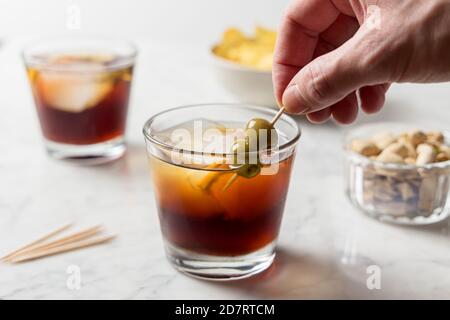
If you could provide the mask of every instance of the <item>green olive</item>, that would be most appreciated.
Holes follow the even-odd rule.
[[[247,140],[248,139],[239,139],[233,144],[231,149],[233,156],[233,160],[232,162],[233,166],[239,166],[239,165],[247,163],[248,161],[249,144]]]
[[[259,150],[263,150],[268,149],[274,146],[278,143],[278,136],[276,131],[269,121],[263,119],[259,119],[255,118],[257,119],[252,119],[247,123],[246,128],[246,135],[249,139],[251,146],[255,145]]]
[[[269,130],[274,128],[273,127],[270,123],[270,122],[264,119],[254,118],[256,119],[252,119],[247,123],[246,128],[247,129],[253,129],[256,131],[263,129]]]
[[[234,166],[238,166],[244,164],[249,164],[247,163],[258,161],[258,158],[256,146],[254,146],[250,145],[249,141],[250,140],[246,138],[244,139],[238,139],[233,145],[231,151],[233,155],[233,160],[232,162]]]
[[[239,139],[234,143],[232,147],[233,159],[233,166],[237,168],[236,173],[240,176],[247,178],[251,178],[259,174],[261,169],[259,164],[251,164],[251,159],[249,154],[250,150],[250,145],[248,139]]]
[[[237,170],[237,174],[242,177],[250,179],[256,176],[260,173],[261,169],[261,168],[259,165],[255,164],[247,164],[242,166]]]

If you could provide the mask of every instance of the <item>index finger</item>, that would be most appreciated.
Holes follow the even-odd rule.
[[[273,74],[273,79],[275,94],[278,101],[281,102],[283,93],[291,80],[298,71],[312,60],[315,49],[320,33],[326,30],[338,17],[340,13],[347,13],[352,11],[344,6],[348,6],[348,2],[339,0],[296,0],[289,6],[281,24],[274,55]]]

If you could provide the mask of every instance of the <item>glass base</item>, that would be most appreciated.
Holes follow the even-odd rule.
[[[252,253],[246,255],[225,257],[200,254],[170,245],[166,245],[166,251],[168,258],[174,267],[181,272],[192,277],[208,280],[221,281],[237,280],[249,277],[257,274],[265,270],[270,267],[275,257],[275,241],[268,245]]]
[[[436,224],[441,222],[445,220],[449,217],[450,213],[449,209],[437,209],[435,212],[428,216],[423,216],[419,215],[415,216],[397,216],[384,214],[369,210],[365,209],[360,206],[363,212],[370,217],[383,222],[393,224],[409,226],[418,226]]]
[[[365,206],[363,205],[349,193],[347,193],[350,200],[353,204],[365,214],[370,217],[385,223],[400,225],[411,226],[421,226],[435,224],[439,223],[449,218],[450,214],[450,208],[446,207],[442,208],[437,208],[430,214],[421,213],[399,214],[396,215],[379,212],[373,208],[367,205]]]
[[[124,138],[120,137],[115,139],[100,143],[89,145],[77,145],[58,143],[52,141],[46,140],[45,144],[48,154],[53,158],[66,161],[77,164],[84,165],[94,165],[106,163],[120,158],[126,152],[126,146]]]

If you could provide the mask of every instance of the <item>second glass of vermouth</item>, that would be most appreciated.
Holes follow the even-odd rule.
[[[236,164],[235,148],[246,134],[246,122],[252,118],[272,119],[277,112],[271,109],[248,105],[220,104],[208,104],[175,108],[156,115],[145,122],[144,131],[162,233],[168,258],[177,269],[191,276],[213,280],[227,280],[243,278],[259,273],[270,266],[275,256],[275,247],[282,219],[296,148],[300,135],[300,130],[294,120],[285,114],[276,122],[277,143],[255,157],[255,164]]]
[[[85,37],[69,37],[67,38],[55,38],[39,42],[26,48],[23,55],[47,151],[54,158],[85,164],[94,164],[107,162],[119,158],[126,151],[125,134],[128,106],[134,63],[137,51],[133,44],[120,40]]]

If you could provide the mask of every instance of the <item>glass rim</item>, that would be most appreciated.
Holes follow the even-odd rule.
[[[48,65],[48,60],[38,56],[38,55],[30,51],[46,44],[56,44],[66,42],[74,44],[77,42],[83,43],[83,41],[104,42],[108,43],[106,47],[113,55],[116,51],[114,47],[118,45],[126,47],[130,52],[126,54],[119,54],[119,59],[113,63],[102,68],[102,70],[114,70],[124,68],[133,65],[138,54],[138,48],[133,42],[120,37],[115,37],[99,35],[70,35],[66,36],[62,35],[43,37],[32,42],[23,47],[21,53],[22,59],[26,66],[35,67],[43,70],[78,73],[86,73],[86,71],[78,71],[71,68],[65,68],[60,66],[54,67]],[[68,49],[66,54],[70,54],[70,49]],[[48,49],[49,53],[51,54],[52,49]],[[64,54],[66,50],[60,50]]]
[[[424,169],[428,170],[435,169],[446,169],[450,167],[450,160],[440,162],[436,162],[422,165],[411,164],[401,163],[387,163],[372,159],[371,159],[352,150],[349,143],[351,142],[350,139],[352,135],[356,132],[360,130],[366,130],[370,128],[375,128],[381,126],[391,126],[414,127],[414,124],[403,122],[388,121],[390,122],[384,122],[368,123],[360,125],[354,128],[350,129],[345,133],[344,138],[343,148],[346,154],[347,158],[353,158],[357,159],[361,163],[367,165],[374,165],[379,168],[391,170],[401,170]],[[450,131],[446,130],[438,130],[441,131],[445,138],[450,140]]]
[[[159,112],[151,117],[144,123],[143,132],[145,139],[154,144],[160,147],[171,151],[188,153],[192,155],[205,156],[211,153],[202,151],[189,150],[175,147],[157,139],[153,136],[149,134],[150,128],[154,121],[160,116],[174,111],[196,107],[203,107],[217,105],[233,108],[242,108],[271,113],[275,116],[277,111],[268,107],[265,107],[252,104],[240,103],[210,103],[192,104],[175,107]],[[285,113],[284,113],[278,121],[283,120],[296,129],[296,133],[295,136],[276,148],[272,148],[262,151],[270,151],[275,150],[280,152],[296,145],[300,138],[302,133],[301,129],[294,119]],[[233,156],[233,152],[226,152],[215,154],[224,157]]]

